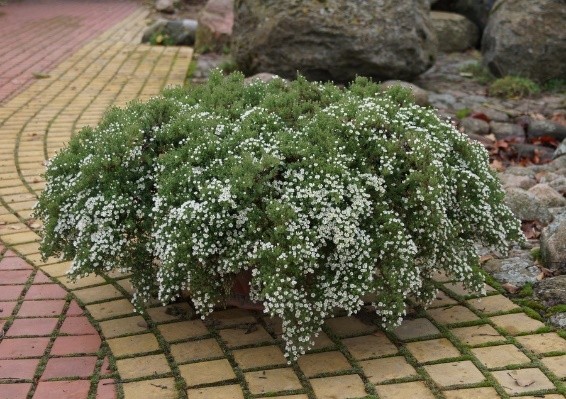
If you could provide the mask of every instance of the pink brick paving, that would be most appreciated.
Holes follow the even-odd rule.
[[[92,393],[98,399],[111,399],[116,397],[115,381],[111,376],[112,372],[101,348],[103,344],[99,334],[74,300],[69,297],[65,289],[55,283],[40,270],[35,269],[24,260],[11,251],[0,245],[0,293],[15,286],[20,295],[8,295],[0,304],[0,399],[23,399],[32,397],[34,399],[83,399]]]
[[[0,35],[2,42],[0,49],[0,103],[22,90],[35,80],[34,73],[46,73],[61,60],[71,54],[83,44],[123,19],[138,8],[138,4],[132,1],[98,0],[83,1],[65,0],[23,0],[12,1],[0,8]]]

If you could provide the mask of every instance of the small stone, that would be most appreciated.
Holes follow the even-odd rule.
[[[399,86],[406,89],[410,90],[414,98],[416,104],[423,106],[429,105],[428,92],[416,85],[408,82],[397,80],[389,80],[380,84],[383,89],[388,89],[392,87]]]
[[[547,209],[535,195],[519,188],[509,188],[506,190],[507,194],[505,200],[506,203],[518,219],[525,221],[539,221],[545,224],[549,223],[552,219],[552,216]]]
[[[511,143],[510,147],[517,155],[518,159],[524,158],[531,159],[537,157],[542,161],[547,162],[551,160],[553,155],[553,151],[551,148],[544,146],[525,143],[519,143]]]
[[[497,259],[491,259],[483,264],[483,268],[498,281],[502,283],[509,283],[521,288],[527,283],[537,283],[537,277],[540,273],[539,269],[532,260],[518,257],[511,257],[513,258]]]
[[[550,307],[562,304],[566,304],[566,274],[561,276],[559,276],[543,279],[534,286],[534,292],[535,298],[543,303],[546,307]]]
[[[142,36],[142,43],[148,43],[155,39],[160,34],[167,39],[170,44],[177,45],[193,45],[195,41],[195,33],[198,25],[197,21],[189,19],[177,20],[168,20],[162,19],[155,22],[145,30]]]
[[[470,134],[485,135],[489,133],[490,128],[489,124],[485,121],[481,119],[470,117],[465,117],[461,122],[461,126],[466,134]]]
[[[553,315],[548,319],[549,323],[558,328],[562,329],[566,329],[566,312],[560,312],[562,313],[557,313]]]
[[[522,189],[527,190],[536,185],[536,181],[533,177],[529,176],[524,176],[507,173],[498,174],[504,188],[511,187],[517,187]]]
[[[566,199],[555,190],[549,185],[544,183],[542,184],[538,184],[530,188],[528,191],[532,193],[547,207],[559,207],[566,206]]]
[[[508,122],[510,118],[508,114],[504,112],[499,111],[492,108],[484,107],[480,107],[475,110],[477,113],[481,113],[487,116],[490,121],[499,122]]]
[[[174,0],[157,0],[155,4],[155,9],[160,12],[171,14],[175,12]]]
[[[525,134],[524,130],[520,125],[511,123],[504,123],[492,121],[490,124],[490,130],[495,136],[498,140],[504,139],[517,138],[524,138]]]
[[[539,137],[548,136],[553,138],[559,141],[563,141],[566,137],[566,126],[553,121],[547,120],[534,120],[528,125],[527,134],[529,138],[535,138]]]
[[[456,99],[453,95],[446,93],[429,93],[429,99],[430,103],[436,108],[445,109],[455,109]]]
[[[558,270],[562,274],[566,274],[566,212],[564,212],[555,217],[554,221],[544,228],[541,234],[540,240],[541,246],[541,255],[544,266],[550,269]]]
[[[559,146],[555,151],[553,155],[553,158],[557,158],[561,156],[566,155],[566,140],[562,140],[561,144]]]

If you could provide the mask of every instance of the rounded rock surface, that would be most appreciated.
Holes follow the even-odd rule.
[[[552,270],[558,270],[560,274],[566,274],[566,210],[557,215],[552,222],[542,231],[540,239],[541,247],[541,255],[544,266]]]
[[[562,304],[566,304],[566,275],[562,275],[544,279],[534,285],[534,294],[536,299],[542,302],[545,306],[550,307]]]
[[[434,30],[438,40],[438,50],[447,53],[454,52],[461,52],[474,47],[479,39],[479,29],[475,24],[462,15],[448,12],[432,11],[431,16]]]
[[[549,223],[552,219],[552,216],[548,210],[544,205],[534,194],[519,188],[511,187],[506,189],[507,194],[505,201],[516,217],[523,221],[539,221],[545,224]]]

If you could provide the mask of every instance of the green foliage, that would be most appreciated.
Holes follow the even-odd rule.
[[[219,69],[223,71],[225,74],[229,74],[237,71],[238,70],[238,66],[235,61],[231,58],[228,58],[222,62],[219,66]]]
[[[541,261],[541,251],[540,247],[534,247],[536,248],[532,248],[530,252],[532,258],[537,261]]]
[[[524,298],[525,297],[532,297],[534,293],[533,287],[531,283],[526,283],[517,294],[519,296]]]
[[[506,76],[506,77],[498,79],[491,83],[488,91],[491,96],[506,98],[519,98],[529,96],[540,92],[540,88],[536,83],[529,79],[515,76]]]
[[[496,78],[479,62],[473,62],[475,63],[470,63],[463,66],[460,70],[463,75],[468,75],[477,82],[481,84],[487,84],[493,82]]]
[[[157,45],[170,46],[175,44],[173,39],[166,33],[162,32],[155,32],[150,36],[149,42],[153,45]]]
[[[542,90],[546,92],[557,93],[566,93],[566,79],[562,79],[556,78],[557,79],[552,79],[546,82],[542,85]]]
[[[468,108],[464,108],[456,111],[456,117],[461,120],[471,115],[472,111],[472,110]]]
[[[432,110],[414,105],[408,92],[397,87],[385,92],[369,79],[359,78],[345,91],[330,84],[311,83],[300,77],[291,83],[279,79],[245,85],[242,73],[225,76],[216,70],[207,83],[190,89],[176,88],[145,103],[133,102],[125,109],[111,109],[96,129],[84,128],[50,161],[45,177],[47,183],[35,211],[44,223],[41,251],[44,256],[58,255],[74,262],[68,275],[72,278],[119,269],[131,273],[136,307],[154,295],[166,304],[187,289],[197,310],[204,318],[225,295],[235,275],[251,269],[251,299],[263,302],[267,314],[282,318],[286,352],[292,361],[305,351],[324,322],[338,308],[351,315],[363,306],[362,295],[376,293],[375,307],[384,327],[398,326],[404,316],[407,297],[427,303],[436,297],[433,275],[441,270],[473,290],[483,290],[483,279],[474,245],[479,242],[505,252],[510,241],[521,239],[520,224],[503,202],[504,192],[488,164],[488,154],[480,144],[471,142]]]

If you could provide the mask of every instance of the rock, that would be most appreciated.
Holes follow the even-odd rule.
[[[429,96],[429,100],[432,105],[437,108],[454,109],[456,103],[456,99],[453,95],[446,93],[431,93]]]
[[[560,124],[549,120],[532,120],[528,126],[527,130],[527,134],[529,138],[533,138],[545,136],[549,136],[554,138],[559,141],[563,141],[566,137],[566,126]]]
[[[486,107],[481,107],[475,110],[477,113],[481,113],[488,117],[490,121],[499,122],[508,122],[510,118],[509,117],[506,113],[499,111]]]
[[[519,287],[521,287],[527,283],[535,283],[540,272],[539,268],[535,265],[533,261],[524,257],[510,257],[512,258],[498,259],[491,259],[484,263],[483,268],[498,281],[502,283],[509,283]]]
[[[506,189],[507,194],[505,200],[506,203],[517,218],[523,221],[539,221],[545,224],[549,223],[552,219],[552,216],[548,210],[534,194],[519,188],[511,187]]]
[[[228,46],[231,39],[234,21],[234,7],[233,0],[209,0],[200,13],[198,20],[198,26],[196,34],[195,48],[197,52],[218,51],[223,51],[226,46]]]
[[[564,196],[565,194],[566,196],[566,178],[565,176],[561,176],[556,179],[550,182],[549,185],[551,187],[556,191]]]
[[[540,202],[548,208],[553,207],[559,207],[566,206],[566,199],[555,190],[549,185],[544,183],[542,184],[538,184],[530,188],[528,191],[533,194],[538,198]]]
[[[197,26],[197,21],[188,19],[178,20],[166,20],[162,19],[155,22],[144,31],[142,38],[142,43],[146,43],[151,42],[154,37],[160,34],[164,36],[164,40],[166,40],[173,45],[194,45],[195,33]]]
[[[505,173],[498,175],[501,181],[504,188],[513,187],[517,187],[522,189],[527,190],[537,184],[534,178],[527,176],[522,176],[511,174]]]
[[[411,83],[398,80],[389,80],[381,83],[381,88],[386,89],[396,86],[400,86],[406,89],[410,90],[413,95],[416,104],[423,106],[429,105],[428,92],[416,85]]]
[[[495,0],[438,0],[433,3],[433,9],[438,10],[454,12],[465,16],[475,24],[482,32],[487,23],[490,10]]]
[[[235,5],[235,18],[232,42],[232,56],[239,68],[247,75],[266,70],[286,78],[295,78],[298,72],[309,79],[326,81],[349,82],[358,75],[371,77],[379,81],[391,79],[411,80],[434,65],[437,44],[430,19],[428,0],[403,1],[391,0],[367,1],[348,1],[336,0],[297,2],[269,1],[269,7],[264,0],[236,0]]]
[[[549,323],[558,328],[562,329],[566,329],[566,312],[561,312],[553,315],[548,319]]]
[[[524,139],[525,135],[523,128],[520,125],[511,123],[504,123],[491,121],[490,126],[491,131],[495,136],[498,140],[505,139],[513,138],[517,138]]]
[[[562,275],[544,279],[534,285],[534,294],[536,299],[542,302],[545,306],[550,307],[562,304],[566,304],[566,275]]]
[[[461,126],[464,130],[464,132],[468,134],[472,134],[485,135],[489,133],[490,128],[489,124],[485,121],[481,119],[469,117],[465,117],[461,122]]]
[[[489,139],[488,137],[472,133],[463,132],[471,139],[479,142],[483,145],[487,147],[488,146],[493,145],[493,140]]]
[[[554,160],[555,159],[561,156],[566,155],[566,140],[563,140],[559,146],[555,151],[553,155]]]
[[[519,159],[524,158],[531,159],[537,155],[542,161],[546,162],[551,160],[554,153],[552,149],[548,147],[530,144],[524,143],[511,143],[510,147],[516,152]]]
[[[171,14],[175,12],[175,9],[174,0],[157,0],[155,3],[155,9],[160,12],[167,13]]]
[[[253,82],[258,80],[264,83],[267,83],[274,79],[280,78],[279,76],[274,74],[263,72],[262,72],[246,78],[244,80],[245,84],[249,84]]]
[[[563,0],[498,0],[493,8],[483,36],[482,43],[483,62],[495,76],[511,75],[520,76],[543,82],[555,78],[563,78],[566,74],[566,29],[560,29],[566,19],[566,7]]]
[[[544,266],[550,269],[558,270],[562,274],[566,274],[566,212],[563,212],[556,216],[553,222],[543,229],[540,239],[541,249],[541,255]]]
[[[476,25],[460,14],[446,12],[432,11],[431,16],[434,30],[438,40],[438,50],[446,53],[455,52],[461,52],[474,47],[477,43],[479,39],[479,31]]]

